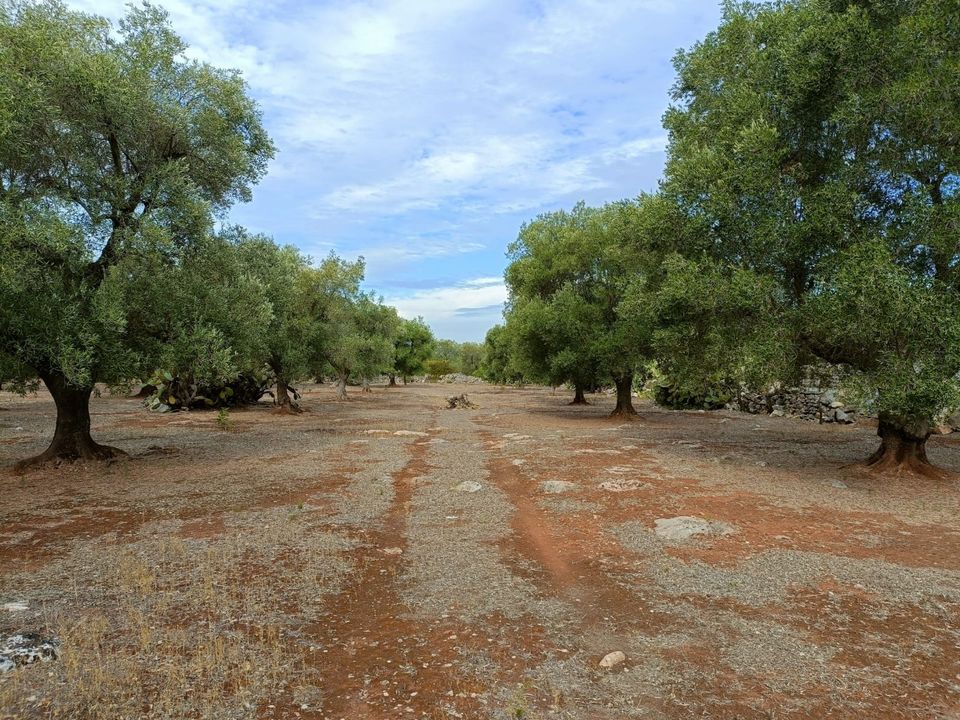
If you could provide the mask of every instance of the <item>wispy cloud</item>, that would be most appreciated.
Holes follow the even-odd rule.
[[[402,316],[411,318],[423,316],[439,336],[460,340],[483,338],[484,331],[501,320],[503,304],[507,297],[507,290],[501,277],[481,277],[465,280],[455,285],[418,291],[404,296],[386,296],[386,300],[396,307]]]

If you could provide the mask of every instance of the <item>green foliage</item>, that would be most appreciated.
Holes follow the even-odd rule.
[[[431,377],[436,378],[456,372],[452,363],[448,359],[433,358],[425,362],[425,369],[427,374]]]
[[[459,372],[471,376],[476,376],[479,370],[483,360],[484,347],[481,343],[469,342],[462,342],[459,347]]]
[[[446,361],[455,369],[450,372],[455,372],[459,370],[460,354],[460,346],[456,341],[445,339],[439,339],[435,341],[432,356],[433,358]]]
[[[184,45],[170,29],[164,12],[150,6],[132,8],[116,29],[100,18],[72,12],[57,2],[21,3],[6,1],[0,3],[0,288],[0,352],[13,361],[0,363],[6,374],[64,376],[74,385],[90,388],[95,381],[118,382],[144,376],[165,360],[156,354],[163,346],[143,334],[159,327],[158,316],[183,310],[190,314],[196,301],[166,282],[191,262],[194,245],[208,237],[213,211],[250,197],[250,186],[261,177],[274,150],[261,125],[259,113],[239,76],[183,57]],[[188,324],[178,330],[162,329],[185,343],[191,335],[222,359],[223,342],[211,328]],[[166,305],[171,299],[188,304],[174,309]]]
[[[275,381],[273,374],[267,368],[259,370],[249,370],[238,373],[228,380],[216,380],[198,381],[192,373],[181,376],[175,376],[167,371],[160,371],[153,376],[148,383],[157,389],[145,401],[145,405],[152,410],[163,412],[195,408],[236,407],[255,404],[266,394]]]
[[[392,371],[405,381],[408,377],[424,372],[424,364],[432,355],[434,348],[434,338],[432,332],[421,317],[411,320],[401,319],[394,344],[394,358]]]
[[[570,212],[560,211],[543,215],[523,227],[517,240],[507,249],[511,262],[505,275],[510,295],[507,325],[513,355],[512,363],[524,376],[555,385],[567,382],[583,387],[594,385],[603,377],[630,378],[650,353],[651,330],[639,315],[628,316],[621,306],[633,289],[645,283],[644,220],[648,199],[631,202],[617,202],[594,210],[580,203]]]
[[[311,299],[311,314],[317,321],[317,329],[312,341],[315,374],[323,374],[324,370],[331,370],[343,389],[350,378],[361,380],[390,370],[394,362],[395,340],[401,322],[395,309],[384,305],[372,294],[363,293],[359,286],[363,278],[364,264],[362,258],[353,264],[331,255],[318,270],[308,274],[308,295]]]
[[[265,286],[249,270],[234,233],[228,233],[197,241],[181,254],[180,262],[172,263],[154,254],[126,256],[118,267],[117,278],[129,278],[123,285],[129,330],[141,339],[140,348],[146,358],[154,360],[154,367],[171,376],[172,391],[156,398],[163,404],[184,407],[248,401],[244,397],[220,398],[221,390],[234,383],[245,373],[249,379],[261,377],[266,351],[267,333],[273,314]],[[175,404],[168,401],[171,395],[176,398]]]
[[[878,241],[855,245],[834,258],[824,280],[822,291],[811,298],[803,314],[810,336],[833,352],[839,353],[860,371],[853,377],[860,396],[868,400],[874,411],[910,426],[930,425],[937,413],[960,407],[960,382],[954,369],[960,368],[960,298],[955,292],[941,288],[935,280],[917,276],[895,262],[886,243]],[[850,322],[851,318],[873,317],[871,322]]]
[[[305,276],[309,261],[293,246],[278,247],[269,237],[248,235],[242,228],[234,228],[230,231],[236,245],[240,263],[246,273],[258,281],[271,308],[271,315],[263,324],[260,334],[263,339],[265,362],[278,380],[288,384],[309,374],[311,367],[311,339],[316,335],[319,318],[311,314],[310,287]]]
[[[519,383],[523,381],[522,374],[515,368],[514,359],[513,344],[506,327],[502,325],[496,325],[486,333],[484,344],[484,355],[480,370],[481,377],[488,381],[500,384]]]
[[[218,428],[222,430],[228,430],[232,429],[232,421],[230,417],[229,412],[226,408],[221,408],[218,413],[216,421]]]
[[[884,417],[915,428],[931,426],[933,417],[958,406],[957,306],[960,287],[960,240],[955,228],[960,217],[960,146],[954,141],[960,131],[960,56],[956,51],[960,17],[949,3],[924,0],[914,3],[837,3],[824,0],[794,0],[775,4],[727,4],[721,26],[689,51],[678,55],[674,102],[664,119],[671,139],[663,199],[676,208],[663,250],[682,254],[683,260],[668,260],[655,306],[657,352],[668,374],[698,388],[708,378],[782,380],[816,359],[848,366],[850,380]]]

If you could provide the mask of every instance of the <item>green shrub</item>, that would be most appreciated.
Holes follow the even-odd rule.
[[[454,373],[455,369],[449,360],[441,359],[432,359],[425,362],[425,369],[428,375],[435,378],[445,375]]]

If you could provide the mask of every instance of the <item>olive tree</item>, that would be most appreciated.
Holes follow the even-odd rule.
[[[276,385],[276,404],[281,412],[296,412],[300,410],[298,396],[291,397],[291,386],[294,381],[309,374],[311,351],[310,340],[314,333],[316,319],[310,312],[311,275],[307,273],[308,261],[294,246],[277,246],[270,238],[260,235],[250,235],[236,228],[238,251],[243,268],[260,282],[271,308],[271,318],[263,325],[264,359],[272,374]]]
[[[346,383],[352,378],[363,383],[365,390],[369,378],[390,368],[394,355],[394,344],[399,318],[394,308],[383,305],[371,294],[360,292],[337,303],[331,308],[326,326],[323,355],[327,365],[332,369],[337,380],[337,399],[347,400]]]
[[[481,376],[488,381],[500,384],[515,383],[520,383],[524,380],[522,374],[517,370],[514,362],[516,354],[514,353],[509,329],[504,325],[498,324],[488,330],[485,336],[484,345],[484,354],[480,369]]]
[[[617,390],[617,403],[613,414],[627,417],[637,414],[632,403],[633,374],[651,353],[650,327],[623,312],[622,306],[641,272],[643,254],[637,251],[637,237],[645,206],[642,200],[610,203],[600,208],[588,208],[581,202],[570,212],[562,211],[543,215],[525,226],[507,251],[511,261],[505,276],[510,295],[507,317],[519,368],[553,382],[568,380],[578,388],[574,402],[581,400],[583,387],[601,377],[612,378]]]
[[[725,333],[726,341],[746,358],[768,356],[771,379],[781,379],[788,369],[818,359],[846,366],[863,399],[879,414],[880,448],[869,462],[884,467],[927,470],[925,444],[939,415],[958,406],[960,266],[960,147],[955,139],[960,136],[960,56],[956,51],[960,17],[948,2],[837,3],[831,0],[791,0],[774,4],[728,3],[720,28],[676,60],[678,77],[665,123],[671,137],[663,192],[683,213],[687,225],[675,248],[689,263],[710,268],[727,283],[715,283],[715,293],[746,286],[765,287],[750,315],[774,328],[772,345],[755,334]]]
[[[398,375],[406,385],[408,377],[424,371],[424,364],[432,355],[435,343],[433,334],[422,318],[411,319],[400,319],[399,325],[394,343],[394,359],[389,378],[391,387],[396,385],[395,379]]]
[[[250,188],[264,173],[273,148],[240,75],[184,58],[185,44],[170,30],[165,13],[149,5],[132,8],[115,28],[101,18],[70,11],[60,2],[0,2],[0,291],[0,349],[23,374],[39,376],[57,403],[57,426],[52,444],[36,461],[106,458],[118,451],[96,444],[90,436],[89,398],[96,382],[113,382],[140,376],[154,363],[141,352],[143,344],[129,332],[124,294],[137,280],[121,272],[127,255],[155,252],[175,257],[209,231],[212,214],[250,197]]]

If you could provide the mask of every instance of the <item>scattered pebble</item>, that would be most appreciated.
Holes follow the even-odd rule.
[[[479,491],[482,487],[479,482],[471,481],[464,481],[454,487],[454,490],[461,492],[474,493]]]
[[[612,480],[602,482],[598,485],[601,489],[610,492],[624,492],[645,489],[652,487],[647,483],[636,480]]]
[[[614,651],[609,653],[603,657],[599,664],[603,668],[612,668],[626,660],[625,654],[621,651]]]
[[[673,541],[683,541],[695,536],[704,535],[728,535],[736,532],[735,527],[725,522],[708,520],[690,516],[679,516],[674,518],[664,519],[656,519],[654,533],[663,539]]]
[[[578,487],[574,482],[555,480],[541,482],[541,488],[544,493],[551,494],[556,494],[563,493],[574,490]]]

